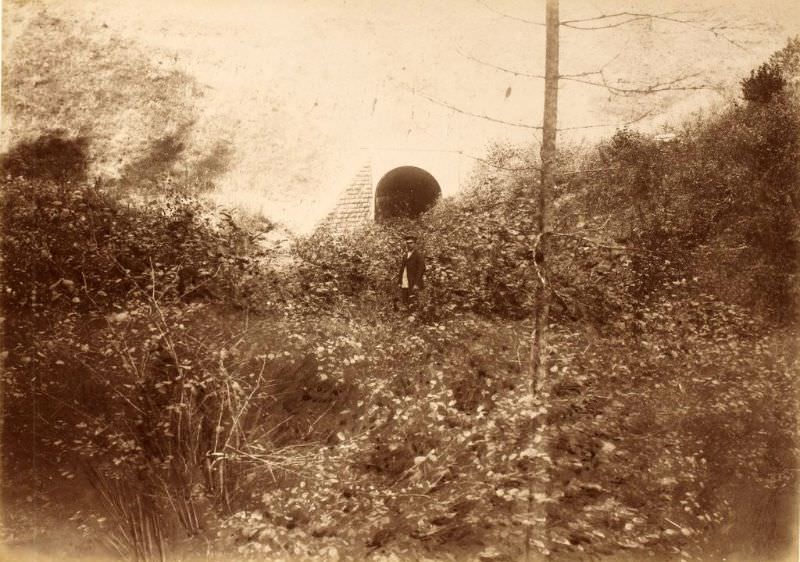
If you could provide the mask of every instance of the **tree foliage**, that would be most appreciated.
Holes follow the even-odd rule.
[[[3,303],[5,308],[36,313],[54,308],[81,310],[113,310],[127,300],[151,293],[160,300],[188,300],[201,296],[246,306],[249,293],[262,278],[259,265],[263,252],[256,242],[259,235],[270,228],[270,224],[249,226],[227,212],[214,219],[209,207],[194,198],[175,192],[161,198],[142,201],[124,200],[98,187],[76,182],[12,176],[18,165],[10,159],[0,205],[3,221],[2,251],[4,256]]]
[[[735,104],[707,117],[698,117],[673,132],[671,140],[665,141],[624,129],[599,146],[591,166],[606,171],[593,175],[593,185],[582,190],[583,213],[609,219],[609,227],[619,238],[668,260],[673,274],[699,277],[708,289],[733,302],[767,310],[785,322],[797,318],[798,214],[800,207],[800,181],[796,164],[800,151],[800,116],[794,93],[787,91],[755,103]],[[796,48],[795,40],[772,59],[791,61]],[[780,69],[776,61],[771,68]]]
[[[779,95],[783,90],[786,84],[785,80],[780,69],[775,66],[768,63],[764,63],[756,70],[751,71],[750,77],[742,80],[742,95],[745,100],[750,102],[765,103],[769,102],[775,95]]]

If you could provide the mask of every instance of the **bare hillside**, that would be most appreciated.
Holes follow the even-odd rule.
[[[502,2],[493,10],[479,2],[308,1],[160,2],[152,0],[12,0],[4,3],[3,91],[4,145],[54,129],[89,138],[95,176],[121,179],[135,187],[149,184],[152,175],[168,175],[206,187],[215,185],[220,202],[241,205],[300,230],[313,225],[360,166],[359,147],[427,146],[461,150],[479,156],[491,138],[530,143],[537,131],[478,118],[485,113],[506,122],[535,123],[541,107],[541,82],[531,77],[541,71],[542,28],[502,14],[528,15],[534,8],[524,2]],[[608,82],[625,88],[669,82],[681,73],[719,89],[686,90],[642,97],[611,95],[605,89],[578,82],[563,83],[560,121],[565,134],[604,136],[632,116],[653,112],[638,124],[653,129],[699,107],[720,102],[731,89],[730,77],[740,75],[782,44],[800,15],[782,0],[758,3],[742,0],[713,15],[689,12],[703,23],[687,27],[664,21],[591,32],[565,29],[564,58],[565,71],[578,74],[603,67]],[[572,2],[564,18],[585,17],[621,2]],[[673,0],[640,6],[655,10],[686,9],[685,3]]]

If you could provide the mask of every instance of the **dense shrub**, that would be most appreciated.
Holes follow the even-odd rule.
[[[207,462],[222,436],[212,423],[224,413],[244,415],[248,402],[231,390],[229,379],[186,372],[193,364],[212,361],[202,344],[181,339],[177,320],[190,303],[212,302],[246,309],[254,305],[253,289],[265,283],[264,252],[257,244],[257,236],[271,226],[213,209],[195,198],[169,191],[154,199],[124,198],[83,180],[85,143],[48,136],[13,148],[4,158],[0,212],[2,216],[2,264],[4,429],[3,448],[22,458],[47,450],[46,466],[53,462],[60,478],[87,478],[96,485],[114,522],[110,536],[118,551],[137,559],[155,559],[177,527],[196,535],[208,514],[231,502],[238,480],[218,463],[211,467]],[[236,443],[243,438],[241,427],[230,427],[225,440]]]
[[[712,116],[690,122],[667,142],[623,129],[598,147],[594,167],[603,171],[595,174],[596,185],[581,195],[583,213],[607,221],[608,228],[631,245],[669,262],[669,270],[653,269],[646,286],[656,287],[665,274],[700,278],[707,289],[732,302],[770,311],[775,318],[791,322],[798,314],[797,285],[800,187],[796,162],[800,156],[800,113],[794,96],[781,90],[781,94],[743,105],[736,104]]]
[[[259,276],[260,250],[254,239],[257,234],[244,229],[228,214],[215,223],[211,210],[196,199],[180,194],[167,194],[162,198],[145,201],[124,201],[101,189],[81,183],[60,182],[13,177],[3,182],[0,204],[3,220],[2,250],[4,258],[3,303],[9,309],[37,311],[56,307],[79,310],[113,310],[133,296],[152,294],[159,300],[192,299],[200,296],[246,305],[248,284]]]
[[[435,325],[324,319],[320,333],[296,332],[315,349],[320,376],[354,384],[352,401],[331,417],[330,438],[298,469],[258,488],[254,503],[227,521],[228,540],[248,557],[277,556],[286,548],[289,555],[324,560],[332,554],[359,560],[369,551],[451,553],[459,551],[514,558],[524,553],[528,529],[533,529],[532,548],[566,560],[625,551],[687,557],[712,552],[719,528],[732,521],[732,534],[745,527],[731,499],[739,487],[758,489],[750,504],[766,507],[754,498],[789,498],[795,482],[792,459],[798,453],[794,430],[797,399],[790,354],[768,336],[767,327],[738,307],[727,306],[708,296],[690,299],[690,287],[676,285],[664,290],[670,295],[644,309],[636,325],[638,339],[556,327],[551,342],[553,390],[547,404],[530,399],[528,374],[519,357],[526,352],[529,324],[458,315]],[[770,530],[777,543],[766,550],[786,545],[787,537],[778,525]],[[768,409],[768,417],[752,415]],[[261,466],[265,478],[271,467]]]
[[[367,301],[377,310],[390,311],[396,292],[403,245],[402,238],[407,231],[417,234],[426,257],[426,287],[422,295],[422,313],[427,319],[462,311],[519,319],[530,315],[537,279],[536,264],[537,232],[535,227],[537,210],[533,198],[537,184],[531,177],[476,176],[474,186],[456,198],[442,201],[418,220],[368,226],[347,234],[335,234],[322,230],[295,245],[297,261],[292,286],[298,289],[296,294],[319,305],[340,305],[354,297]],[[594,234],[578,230],[560,216],[559,230],[538,245],[549,249],[548,273],[553,282],[557,304],[556,313],[569,318],[584,318],[602,325],[614,321],[616,316],[629,313],[635,305],[630,298],[637,281],[632,265],[634,255],[613,242],[597,244]]]
[[[780,68],[770,64],[764,63],[756,70],[751,71],[750,77],[742,80],[742,96],[745,100],[750,102],[765,103],[771,101],[774,96],[781,94],[786,84],[786,81]]]
[[[109,320],[101,314],[68,317],[11,352],[4,375],[7,411],[15,422],[4,439],[29,435],[34,422],[38,441],[74,466],[87,463],[108,507],[107,531],[122,552],[145,547],[128,538],[136,527],[153,527],[167,550],[182,533],[211,536],[246,557],[290,555],[312,559],[360,559],[374,551],[439,554],[458,552],[521,557],[532,528],[531,548],[552,550],[555,560],[630,550],[683,556],[705,550],[714,531],[735,518],[732,489],[758,489],[763,498],[783,498],[794,485],[796,391],[789,352],[757,318],[708,296],[695,299],[686,284],[669,284],[662,298],[625,321],[624,329],[604,332],[554,325],[551,346],[552,393],[547,403],[531,400],[525,360],[530,324],[457,313],[430,324],[377,318],[367,309],[347,318],[297,316],[256,319],[204,304],[162,306],[146,301]]]

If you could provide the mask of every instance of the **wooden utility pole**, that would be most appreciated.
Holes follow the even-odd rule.
[[[557,106],[559,71],[559,9],[558,0],[547,0],[546,9],[545,93],[541,153],[541,176],[537,194],[538,206],[537,237],[533,250],[537,281],[537,286],[529,360],[531,392],[535,403],[539,403],[539,411],[546,412],[548,396],[547,371],[547,333],[550,299],[550,290],[547,269],[548,236],[551,226],[552,196],[555,182],[554,167],[556,156]],[[525,559],[529,562],[532,558],[531,545],[533,541],[534,523],[542,525],[542,556],[547,557],[549,552],[546,509],[543,503],[535,502],[535,496],[539,494],[547,495],[550,489],[545,468],[543,481],[535,482],[533,476],[529,477],[528,518],[525,542]],[[538,437],[544,435],[544,415],[532,418],[532,433]]]
[[[550,299],[550,291],[546,268],[547,259],[548,235],[551,227],[552,199],[555,184],[554,167],[556,156],[557,108],[559,69],[559,9],[558,0],[547,0],[546,11],[546,48],[544,108],[541,153],[541,175],[538,190],[538,233],[534,250],[534,258],[538,280],[538,286],[534,311],[534,331],[532,337],[530,352],[531,375],[534,393],[538,393],[542,389],[546,376],[546,341]]]

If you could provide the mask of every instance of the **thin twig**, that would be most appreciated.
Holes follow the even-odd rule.
[[[712,86],[707,84],[687,85],[679,84],[682,82],[689,79],[697,77],[699,73],[683,76],[667,82],[658,82],[645,86],[633,88],[622,87],[611,85],[606,78],[603,69],[592,74],[600,76],[600,81],[587,80],[579,77],[563,77],[562,79],[572,82],[604,88],[617,95],[645,95],[673,91],[684,91],[710,89],[717,89]]]
[[[508,68],[498,65],[479,59],[473,55],[462,52],[458,47],[455,51],[468,59],[479,64],[516,76],[520,76],[539,79],[544,79],[544,76],[539,74],[535,74]]]
[[[719,30],[730,29],[734,27],[723,23],[706,26],[699,24],[697,20],[672,17],[674,15],[687,12],[668,12],[660,14],[653,14],[624,11],[595,17],[562,21],[561,25],[568,28],[587,31],[600,30],[613,28],[643,20],[655,20],[684,25],[709,33],[729,43],[742,50],[747,51],[748,49]],[[578,25],[582,24],[624,17],[628,19],[622,21],[601,25]]]
[[[512,167],[504,166],[495,163],[485,158],[475,156],[459,151],[459,154],[475,160],[480,162],[491,167],[508,171],[516,172],[529,171],[540,171],[541,168],[538,166],[526,166]]]
[[[541,130],[542,126],[513,121],[509,121],[478,113],[462,109],[450,103],[440,100],[422,92],[418,92],[415,88],[410,88],[404,85],[407,90],[414,95],[421,97],[433,103],[462,114],[501,124],[517,127],[536,130]]]
[[[614,127],[617,128],[629,126],[642,120],[653,114],[654,110],[649,110],[628,121],[615,123],[596,124],[580,126],[564,127],[558,128],[558,131],[576,130],[594,128]]]
[[[560,21],[560,25],[571,27],[578,29],[602,29],[603,27],[577,27],[576,24],[587,23],[612,19],[623,18],[630,18],[620,23],[615,23],[609,24],[605,27],[614,27],[642,19],[654,19],[685,24],[695,23],[695,20],[680,19],[672,16],[687,12],[674,11],[658,14],[642,13],[625,11],[608,14],[602,14],[598,16],[586,18],[567,20]]]
[[[511,15],[500,11],[486,3],[482,0],[476,0],[476,2],[485,8],[494,13],[502,17],[513,20],[533,25],[544,27],[546,23],[530,20],[516,16]]]

